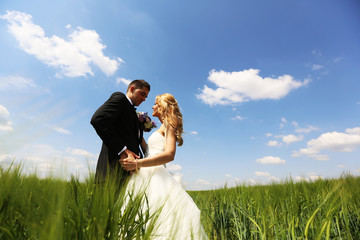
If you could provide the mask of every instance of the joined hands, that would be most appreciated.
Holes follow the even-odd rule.
[[[141,168],[138,168],[137,163],[137,159],[141,158],[140,157],[131,151],[127,149],[120,154],[120,157],[119,162],[122,168],[127,171],[130,171],[131,174],[136,173]]]

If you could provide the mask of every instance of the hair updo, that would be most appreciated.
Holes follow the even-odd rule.
[[[181,146],[183,144],[183,140],[182,136],[183,132],[183,120],[182,115],[179,108],[176,100],[173,95],[172,95],[168,93],[163,93],[165,94],[159,95],[156,97],[155,102],[159,105],[158,110],[165,126],[165,127],[169,126],[173,127],[175,131],[176,141],[178,142],[178,146]]]

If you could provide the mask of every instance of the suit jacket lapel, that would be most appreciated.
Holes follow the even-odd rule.
[[[138,118],[136,111],[133,105],[129,102],[129,109],[131,113],[132,117],[133,115],[133,120],[135,123],[135,128],[134,128],[136,136],[137,136],[138,142],[140,144],[142,140],[142,132]]]
[[[136,111],[133,106],[132,104],[131,106],[131,110],[133,113],[135,123],[136,127],[135,126],[136,135],[138,139],[139,144],[141,141],[141,130],[140,125]]]

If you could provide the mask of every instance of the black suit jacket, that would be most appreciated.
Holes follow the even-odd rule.
[[[94,114],[91,120],[91,123],[99,136],[103,142],[97,165],[95,178],[99,181],[103,181],[108,174],[116,173],[114,175],[119,175],[122,180],[128,176],[129,172],[123,170],[118,161],[119,157],[119,153],[124,147],[141,156],[140,145],[143,136],[143,132],[140,128],[138,119],[135,110],[124,94],[120,92],[115,92],[110,97]]]

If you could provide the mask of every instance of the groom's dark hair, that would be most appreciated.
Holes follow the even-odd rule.
[[[150,84],[144,80],[142,79],[135,79],[137,80],[133,80],[128,86],[127,90],[128,92],[133,85],[135,88],[136,89],[143,89],[141,88],[146,87],[150,92]]]

